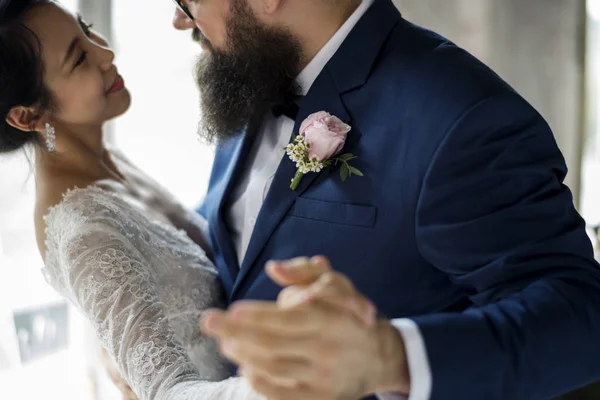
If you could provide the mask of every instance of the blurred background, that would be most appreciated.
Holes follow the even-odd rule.
[[[575,202],[588,224],[591,238],[595,241],[594,229],[600,222],[600,108],[597,100],[600,90],[600,0],[395,0],[406,18],[435,30],[464,47],[492,67],[538,109],[551,125],[569,166],[567,183],[573,192]],[[61,0],[64,5],[80,13],[111,41],[117,52],[116,63],[133,96],[131,112],[111,124],[107,139],[191,207],[199,203],[206,191],[214,151],[197,140],[195,132],[199,116],[196,90],[192,75],[193,61],[200,50],[187,33],[176,32],[170,25],[175,5],[169,0]],[[35,244],[32,217],[34,190],[29,164],[24,156],[0,157],[0,398],[83,400],[105,400],[122,398],[104,373],[94,336],[85,322],[46,285],[40,272],[41,260]]]

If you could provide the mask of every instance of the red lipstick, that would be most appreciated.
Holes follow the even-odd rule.
[[[115,82],[111,88],[107,91],[107,94],[109,94],[117,92],[123,89],[124,89],[125,86],[123,78],[121,76],[117,76],[117,78]]]

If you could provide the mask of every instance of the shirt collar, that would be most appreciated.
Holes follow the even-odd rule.
[[[325,45],[309,63],[297,77],[297,82],[300,86],[302,95],[306,95],[314,82],[329,61],[337,51],[355,26],[368,9],[373,4],[374,0],[362,0],[361,4]]]

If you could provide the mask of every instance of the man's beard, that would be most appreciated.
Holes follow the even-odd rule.
[[[301,91],[295,80],[300,71],[303,57],[300,43],[291,33],[285,30],[266,26],[258,20],[244,0],[234,0],[231,11],[227,21],[228,33],[227,51],[217,50],[199,30],[194,31],[193,38],[210,49],[200,56],[196,65],[196,79],[201,92],[201,121],[199,125],[199,135],[210,142],[224,142],[240,133],[247,124],[260,118],[275,104],[293,101]]]

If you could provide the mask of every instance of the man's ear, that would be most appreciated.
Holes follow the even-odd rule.
[[[278,10],[283,2],[285,1],[281,0],[263,0],[265,4],[265,11],[270,14]]]
[[[258,15],[270,15],[274,13],[279,10],[282,5],[286,0],[250,0],[250,4],[251,8],[258,12]]]
[[[11,108],[6,118],[6,122],[11,126],[22,131],[29,132],[31,131],[44,132],[45,128],[42,119],[33,108],[20,106]]]

